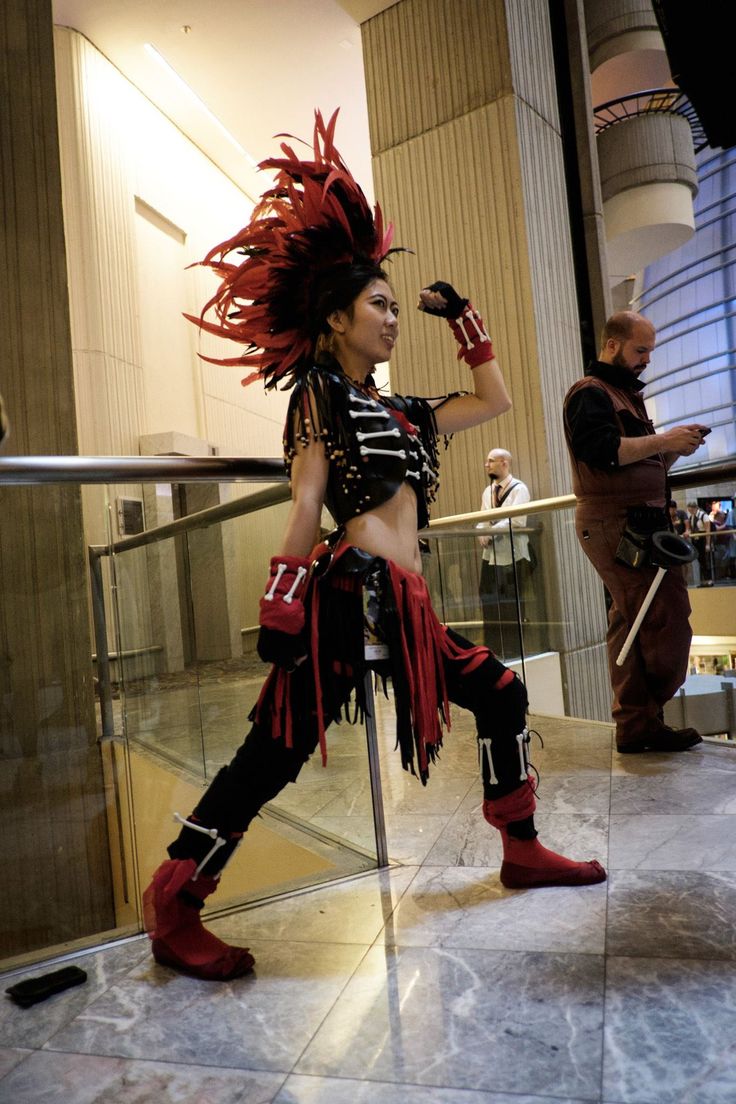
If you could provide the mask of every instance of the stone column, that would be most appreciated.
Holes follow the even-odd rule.
[[[103,772],[97,741],[88,612],[88,584],[79,487],[48,486],[0,488],[0,810],[4,888],[0,904],[0,955],[6,957],[86,936],[114,927]],[[0,18],[0,205],[5,217],[0,248],[0,325],[4,349],[2,387],[13,431],[4,452],[20,455],[76,453],[77,435],[59,163],[51,8],[50,0],[6,0]]]
[[[446,459],[436,515],[478,509],[484,480],[483,460],[490,446],[508,447],[514,457],[514,471],[528,483],[535,499],[569,492],[571,483],[560,410],[564,394],[583,367],[548,10],[543,0],[401,0],[362,25],[376,193],[387,216],[397,223],[396,244],[411,247],[416,255],[396,258],[389,273],[404,306],[401,341],[392,369],[392,387],[401,393],[437,395],[472,385],[467,371],[456,362],[452,336],[413,309],[419,287],[439,278],[447,280],[472,299],[485,316],[513,399],[513,410],[493,423],[456,436]],[[601,587],[576,545],[569,515],[547,515],[544,570],[551,615],[558,623],[569,710],[582,716],[608,717],[610,693],[601,642],[605,631]]]

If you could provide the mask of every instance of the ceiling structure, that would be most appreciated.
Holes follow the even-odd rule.
[[[254,199],[268,184],[255,169],[255,163],[279,151],[273,135],[283,132],[310,139],[315,107],[327,116],[340,107],[336,144],[356,177],[372,200],[372,181],[367,109],[359,22],[394,3],[375,0],[201,0],[52,0],[53,22],[79,31],[236,183]]]

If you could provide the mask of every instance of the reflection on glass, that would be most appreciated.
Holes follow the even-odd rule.
[[[555,626],[548,620],[544,576],[541,564],[544,553],[545,533],[541,525],[532,525],[490,538],[474,529],[444,533],[440,530],[428,533],[427,551],[423,558],[424,572],[435,604],[445,622],[472,642],[486,645],[505,662],[511,662],[554,649]]]
[[[114,555],[116,732],[123,734],[126,754],[125,790],[119,804],[129,806],[132,840],[131,864],[137,871],[138,892],[145,886],[176,832],[172,813],[189,814],[212,777],[231,760],[250,727],[248,719],[268,670],[256,656],[257,607],[276,534],[283,525],[283,508],[273,507],[267,511],[212,524],[138,548],[118,548]],[[297,786],[291,786],[257,818],[224,875],[218,906],[255,899],[374,867],[375,847],[364,727],[341,725],[330,738],[329,772],[318,762],[305,765]],[[167,522],[216,505],[222,488],[201,486],[144,489],[147,518]]]

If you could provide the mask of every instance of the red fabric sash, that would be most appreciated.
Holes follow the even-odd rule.
[[[397,659],[407,688],[410,717],[420,776],[426,778],[429,763],[442,743],[443,729],[451,728],[450,707],[445,680],[444,659],[463,662],[462,673],[470,673],[484,662],[490,651],[483,645],[463,647],[451,637],[434,612],[425,580],[420,574],[405,570],[389,559],[387,569],[395,605],[398,612],[400,655]],[[324,574],[314,571],[309,575],[310,651],[309,665],[315,688],[316,722],[323,764],[327,762],[326,731],[320,670],[320,651],[331,646],[329,640],[320,642],[319,631],[320,591],[325,586],[345,589],[347,576],[333,575],[333,570],[341,557],[352,546],[342,543],[332,555],[330,569]],[[300,719],[294,715],[291,688],[292,673],[274,667],[264,685],[253,715],[257,721],[270,723],[272,737],[283,739],[287,747],[292,747],[293,727]],[[312,552],[313,563],[330,550],[323,543]],[[507,669],[494,688],[499,689],[515,676]],[[363,675],[358,671],[352,688],[357,689]]]

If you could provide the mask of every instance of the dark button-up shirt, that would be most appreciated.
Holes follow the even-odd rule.
[[[598,387],[585,387],[570,396],[566,409],[570,446],[575,457],[594,468],[603,469],[618,468],[618,451],[622,435],[609,396]],[[599,378],[618,388],[639,393],[645,386],[634,374],[624,368],[594,360],[586,370],[585,375]],[[646,426],[627,411],[620,411],[619,416],[624,429],[623,437],[635,437],[646,435]]]

